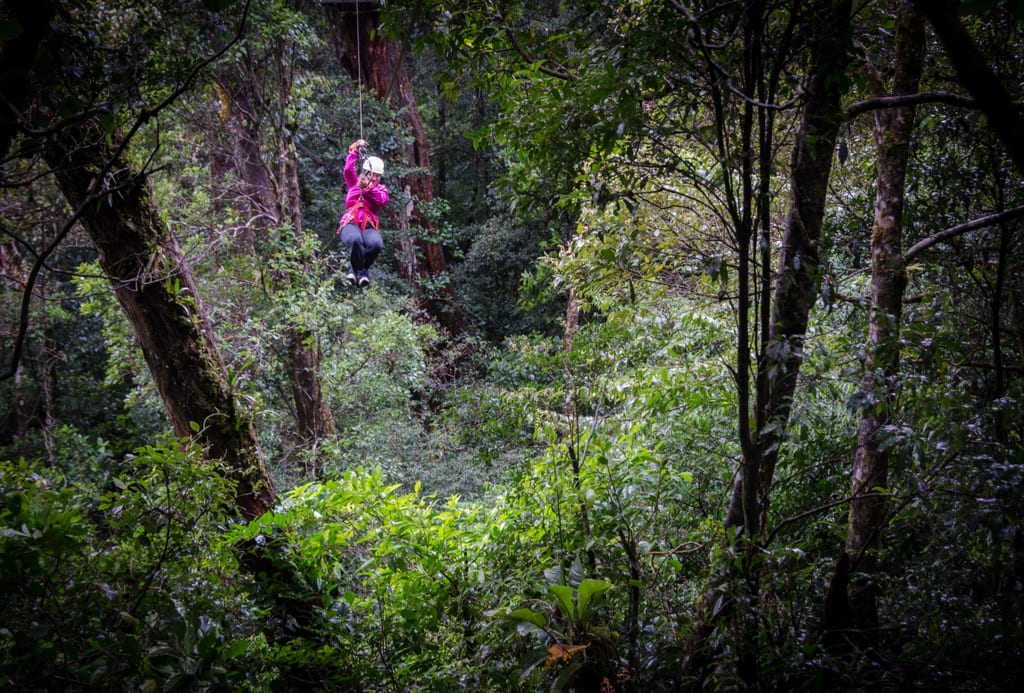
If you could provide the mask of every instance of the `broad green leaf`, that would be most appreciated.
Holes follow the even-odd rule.
[[[580,617],[583,618],[592,601],[603,594],[611,587],[611,583],[602,580],[590,579],[586,579],[581,582],[578,591],[578,609]]]
[[[533,624],[541,628],[547,625],[548,620],[545,614],[536,612],[526,607],[521,607],[510,612],[504,615],[507,619],[525,621]]]
[[[566,617],[571,619],[576,617],[575,611],[573,595],[574,590],[570,587],[563,585],[549,585],[549,590],[556,598],[556,603],[563,612]]]

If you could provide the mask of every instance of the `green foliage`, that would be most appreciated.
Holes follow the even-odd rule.
[[[229,513],[230,485],[193,450],[169,442],[139,448],[140,432],[163,427],[155,391],[106,281],[84,253],[69,253],[53,266],[81,271],[74,300],[32,312],[51,321],[44,339],[29,339],[29,370],[38,381],[45,347],[61,346],[54,424],[11,445],[48,461],[2,465],[0,677],[17,688],[219,690],[677,690],[687,684],[721,690],[742,688],[750,654],[757,653],[759,686],[779,690],[890,688],[1006,689],[1013,685],[1024,635],[1020,351],[1019,225],[977,229],[938,245],[912,267],[901,336],[902,371],[892,379],[900,418],[881,433],[890,466],[891,516],[877,555],[882,620],[871,649],[847,657],[825,649],[818,635],[821,599],[844,536],[858,413],[877,403],[855,386],[862,374],[874,165],[866,117],[848,123],[823,242],[822,308],[812,319],[773,486],[764,546],[734,545],[719,527],[741,452],[736,430],[733,238],[722,198],[747,154],[719,151],[708,107],[712,82],[736,68],[740,4],[706,4],[691,18],[672,4],[506,3],[500,16],[482,3],[385,3],[386,21],[407,14],[430,24],[404,26],[401,45],[429,44],[436,51],[412,67],[454,101],[416,94],[434,132],[437,204],[427,211],[454,264],[450,278],[485,340],[456,378],[440,375],[438,351],[459,351],[421,321],[388,244],[368,292],[351,293],[340,280],[345,264],[334,233],[342,203],[340,163],[360,124],[355,85],[339,76],[322,11],[256,1],[244,40],[217,64],[259,67],[250,98],[265,107],[249,125],[284,138],[260,138],[268,171],[278,171],[286,137],[298,144],[304,233],[285,223],[261,230],[251,254],[236,239],[253,228],[236,179],[222,171],[238,135],[220,117],[209,84],[141,131],[134,161],[148,169],[165,222],[188,252],[238,400],[253,414],[282,495],[275,511],[243,527]],[[65,2],[56,26],[66,62],[38,68],[61,71],[52,112],[70,117],[105,95],[104,133],[172,91],[196,63],[233,35],[239,2]],[[1019,205],[1019,181],[977,114],[923,106],[910,179],[907,239],[916,239],[993,209]],[[297,439],[283,360],[293,329],[323,356],[319,375],[340,433],[313,445]],[[366,135],[397,181],[410,137],[386,103],[364,96]],[[774,7],[763,58],[783,57],[785,92],[805,68],[780,53],[805,41],[799,16]],[[969,18],[1010,83],[1019,64],[1019,39],[987,14]],[[715,618],[706,653],[687,649],[700,604]],[[783,222],[784,181],[774,175],[764,184],[772,226]],[[3,229],[50,229],[7,201]],[[712,71],[697,68],[696,31],[720,45]],[[566,340],[563,323],[568,292],[582,303],[581,329]],[[3,401],[40,398],[42,382],[4,385]],[[708,655],[707,679],[679,681],[684,661]],[[407,199],[398,188],[384,220],[389,241]],[[886,46],[889,22],[861,32],[861,46]],[[4,315],[17,315],[19,294],[4,284]],[[781,171],[789,142],[776,140],[771,157]],[[734,81],[722,96],[748,107]],[[868,93],[860,74],[850,96]]]
[[[26,689],[43,690],[54,688],[127,690],[158,687],[167,690],[187,690],[202,686],[224,686],[246,680],[241,668],[229,675],[228,667],[248,650],[247,634],[237,628],[248,608],[237,596],[237,568],[229,554],[211,550],[210,539],[223,525],[232,494],[222,472],[201,461],[197,452],[170,442],[137,450],[124,472],[112,476],[102,492],[84,494],[59,473],[27,463],[3,463],[0,479],[3,495],[0,582],[7,597],[2,608],[0,674],[7,683]],[[95,454],[103,455],[102,440]]]
[[[703,562],[692,548],[680,550],[679,526],[698,544],[708,539],[699,519],[686,510],[708,505],[687,464],[695,453],[669,460],[656,437],[668,424],[654,415],[681,416],[673,396],[657,395],[672,377],[645,383],[649,368],[666,354],[691,353],[699,364],[700,343],[716,348],[699,320],[667,319],[655,311],[648,317],[665,327],[656,337],[622,317],[581,330],[570,353],[539,340],[522,340],[504,360],[495,361],[495,413],[508,421],[492,429],[522,447],[524,431],[535,435],[548,449],[514,480],[488,490],[479,502],[437,502],[417,492],[402,494],[386,473],[355,470],[335,474],[336,480],[302,486],[287,494],[278,510],[229,537],[268,546],[278,574],[295,576],[253,594],[268,617],[269,665],[285,680],[306,676],[333,683],[360,680],[366,685],[399,688],[407,685],[462,686],[484,690],[513,689],[530,649],[494,605],[547,603],[545,647],[564,645],[558,652],[540,651],[565,666],[531,669],[526,678],[532,686],[548,676],[560,689],[594,676],[619,686],[632,677],[640,684],[665,676],[669,661],[654,654],[675,637],[672,632],[693,593],[680,588],[680,576],[701,574]],[[707,392],[689,392],[690,416],[713,418],[717,395],[711,386]],[[580,408],[561,414],[562,401],[572,392]],[[572,446],[581,454],[578,471],[565,458]],[[543,573],[558,587],[537,589],[536,576]],[[469,415],[469,408],[454,408],[449,425]],[[492,425],[486,409],[473,412],[479,425]],[[467,430],[464,435],[483,441],[489,433]],[[589,574],[592,560],[609,582]],[[562,379],[568,371],[575,375],[567,389]],[[648,344],[624,336],[648,336]]]
[[[110,289],[109,282],[103,275],[98,262],[94,261],[80,266],[74,281],[77,295],[82,300],[79,309],[83,317],[94,318],[99,321],[104,346],[107,352],[105,379],[107,383],[117,383],[140,375],[140,382],[145,382],[147,372],[143,356],[131,332],[130,325],[122,319],[116,299]],[[152,398],[155,393],[151,391],[148,396]]]
[[[305,595],[290,595],[313,605],[320,617],[297,641],[284,622],[272,639],[285,682],[300,670],[316,665],[321,680],[345,681],[371,688],[399,689],[411,685],[439,688],[473,684],[501,674],[481,667],[482,652],[472,633],[479,627],[480,605],[503,578],[502,563],[495,563],[493,522],[501,513],[449,503],[440,507],[414,493],[398,495],[398,486],[385,483],[381,474],[352,470],[336,481],[300,487],[288,494],[280,512],[265,517],[236,532],[233,538],[274,544],[285,549],[277,560],[285,560],[301,579],[294,584],[306,586]],[[328,648],[334,657],[319,658],[322,648]],[[287,669],[283,663],[306,652]]]
[[[615,648],[616,634],[609,630],[598,617],[597,606],[611,586],[608,581],[585,578],[571,585],[555,582],[548,584],[547,600],[536,600],[514,609],[506,608],[489,612],[489,616],[500,616],[516,623],[520,635],[536,635],[540,646],[526,655],[527,664],[521,676],[525,679],[540,664],[546,669],[558,664],[558,673],[550,690],[593,690],[596,684],[602,691],[616,688],[612,682],[621,674]],[[561,578],[561,570],[548,571],[549,578]]]

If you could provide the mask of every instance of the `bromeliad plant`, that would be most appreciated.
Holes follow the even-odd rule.
[[[615,691],[621,689],[627,674],[618,655],[616,645],[618,634],[609,627],[597,607],[612,586],[609,581],[589,578],[580,579],[581,568],[577,563],[570,572],[570,584],[563,584],[561,568],[552,568],[545,572],[548,579],[546,599],[532,599],[515,609],[507,608],[490,611],[487,615],[513,621],[521,635],[536,637],[538,645],[527,654],[521,677],[526,678],[539,666],[558,673],[550,689],[554,691],[581,690]]]

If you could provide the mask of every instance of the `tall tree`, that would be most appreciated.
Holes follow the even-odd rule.
[[[727,518],[727,525],[742,526],[749,537],[756,537],[763,531],[770,487],[797,385],[803,343],[812,306],[817,298],[821,238],[827,188],[836,143],[843,118],[840,102],[846,86],[849,55],[852,44],[850,29],[851,3],[823,1],[809,7],[805,19],[815,28],[810,37],[810,56],[806,75],[801,121],[794,140],[790,166],[789,205],[769,321],[761,329],[767,332],[757,359],[757,387],[753,429],[744,434],[744,420],[740,421],[744,459]]]
[[[105,134],[92,122],[70,131],[46,152],[64,197],[77,209],[78,217],[97,250],[99,260],[138,341],[176,434],[183,437],[196,436],[211,459],[223,460],[237,484],[236,501],[244,516],[253,518],[268,510],[274,499],[274,486],[262,458],[250,416],[240,409],[229,384],[187,261],[173,236],[168,234],[152,201],[145,175],[133,170],[121,151],[105,145]]]
[[[401,270],[424,301],[427,312],[454,337],[464,330],[464,317],[448,275],[448,266],[443,245],[432,238],[435,228],[434,220],[424,211],[434,198],[429,146],[405,62],[406,45],[393,42],[382,30],[380,4],[375,2],[334,3],[337,10],[336,20],[344,50],[342,54],[345,68],[361,86],[389,105],[407,125],[410,139],[405,149],[405,163],[410,170],[400,178],[399,186],[411,203],[401,212],[403,230],[408,232],[400,238],[403,254],[408,260]]]
[[[17,154],[23,157],[41,155],[74,212],[46,248],[37,251],[33,273],[38,273],[48,257],[77,222],[88,234],[142,350],[174,430],[179,436],[195,436],[211,459],[222,460],[237,484],[236,499],[240,512],[253,518],[270,508],[275,492],[248,415],[240,409],[232,392],[186,260],[152,202],[145,169],[138,170],[128,156],[128,144],[144,123],[155,117],[194,84],[201,70],[218,52],[198,61],[194,56],[162,62],[168,73],[148,74],[140,71],[144,61],[183,38],[166,27],[145,26],[146,15],[131,15],[135,23],[93,26],[80,24],[85,8],[74,3],[41,3],[50,13],[41,13],[30,3],[14,3],[8,7],[9,16],[28,37],[44,33],[31,65],[21,65],[19,89],[12,91],[5,106],[4,159],[17,136]],[[191,39],[220,41],[217,17],[194,4],[176,7],[196,27]],[[134,30],[153,33],[153,45],[138,43]],[[102,61],[111,50],[123,59],[114,67]],[[5,45],[0,62],[15,60]],[[78,71],[59,68],[70,62],[77,65]]]
[[[516,5],[499,12],[488,4],[454,3],[444,22],[445,39],[456,54],[483,47],[476,56],[503,111],[494,132],[527,165],[516,169],[533,195],[560,194],[562,204],[608,205],[618,200],[631,210],[647,203],[685,229],[658,227],[680,245],[636,231],[628,213],[619,218],[623,228],[593,232],[596,257],[590,266],[614,263],[619,287],[639,280],[670,283],[666,267],[696,249],[684,271],[700,273],[702,258],[723,267],[723,298],[734,300],[737,433],[743,455],[724,522],[752,542],[762,541],[770,502],[769,493],[793,403],[810,313],[817,297],[821,239],[834,148],[844,116],[840,105],[848,80],[852,4],[846,0],[821,0],[782,7],[772,3],[668,3],[640,10],[631,5],[610,7],[603,3]],[[775,204],[780,148],[791,151],[786,205]],[[757,653],[751,638],[743,654],[743,675],[751,685],[757,680]],[[710,600],[707,621],[694,631],[708,635],[716,625]],[[750,562],[743,575],[756,598],[756,576]],[[786,215],[781,240],[773,234],[780,212]],[[596,283],[593,273],[577,278],[583,290]],[[697,662],[690,671],[701,679],[709,673]],[[679,51],[665,39],[678,36],[686,48]],[[777,270],[771,249],[782,240]],[[699,636],[692,643],[695,652],[708,642]]]
[[[869,634],[877,632],[877,552],[882,546],[882,531],[890,522],[890,458],[897,447],[901,414],[896,409],[902,374],[904,295],[908,281],[906,268],[911,259],[936,243],[985,226],[1007,223],[1021,213],[1021,209],[1004,210],[946,230],[904,248],[905,223],[914,218],[907,206],[907,179],[915,133],[916,105],[923,103],[943,103],[962,108],[985,108],[981,102],[949,92],[919,92],[926,59],[925,20],[915,2],[899,2],[894,4],[895,29],[892,43],[873,54],[866,52],[863,70],[871,98],[846,108],[851,117],[870,111],[874,121],[876,187],[871,242],[872,259],[867,344],[859,394],[861,420],[852,470],[852,490],[845,544],[826,599],[824,626],[828,640],[839,643],[852,633]]]
[[[269,248],[271,253],[291,253],[302,245],[303,217],[294,124],[290,122],[289,112],[295,108],[293,92],[305,46],[299,45],[300,39],[314,33],[299,10],[278,7],[270,16],[256,15],[253,32],[262,34],[263,41],[240,55],[233,65],[224,65],[219,72],[217,87],[221,102],[221,118],[229,124],[232,137],[232,154],[229,159],[240,186],[236,199],[248,209],[247,236],[265,242],[249,245],[252,251]],[[285,327],[284,363],[291,393],[296,426],[296,435],[302,445],[311,445],[336,433],[333,417],[320,383],[321,349],[311,329],[292,323]],[[275,273],[271,280],[278,299],[284,296],[291,278]],[[307,259],[299,259],[305,274],[313,270]]]
[[[873,552],[879,544],[879,537],[887,516],[888,456],[885,432],[893,420],[901,349],[900,338],[904,293],[907,281],[903,257],[903,229],[906,199],[906,181],[916,110],[914,104],[874,111],[874,134],[876,154],[877,182],[871,243],[872,258],[868,345],[861,384],[862,416],[852,474],[853,487],[845,551],[852,556],[851,570],[869,575],[875,563]],[[883,71],[870,62],[865,66],[872,97],[909,95],[918,92],[925,57],[925,36],[923,18],[908,2],[899,2],[896,9],[895,43],[891,65]],[[873,587],[855,584],[853,620],[859,628],[872,629],[878,625]],[[891,88],[886,86],[885,73],[891,74]]]

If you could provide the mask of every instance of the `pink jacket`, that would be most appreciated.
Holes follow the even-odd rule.
[[[359,177],[355,167],[359,156],[357,151],[348,152],[343,171],[344,179],[347,189],[345,203],[346,211],[339,222],[339,229],[349,223],[355,223],[365,230],[367,223],[375,229],[379,228],[378,211],[389,201],[389,191],[383,184],[378,183],[367,189],[360,188],[358,184]]]

